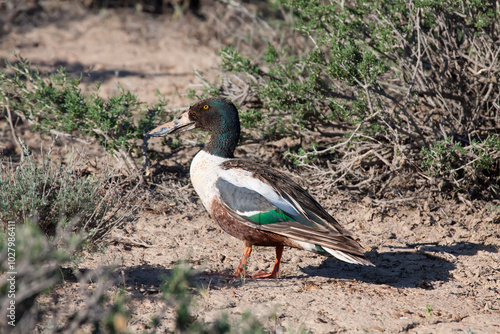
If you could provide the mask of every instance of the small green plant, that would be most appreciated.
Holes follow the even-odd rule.
[[[8,319],[12,324],[6,324],[4,320],[0,321],[0,331],[12,333],[29,333],[37,326],[37,319],[42,319],[44,311],[36,305],[36,299],[61,280],[59,266],[70,259],[71,255],[80,247],[83,240],[82,236],[78,234],[69,234],[59,230],[54,241],[50,241],[36,225],[14,225],[14,229],[0,229],[0,272],[9,272],[10,280],[2,281],[0,288],[0,304],[3,311],[15,301],[15,311],[12,318]]]
[[[430,318],[430,317],[432,313],[433,308],[432,307],[430,304],[426,304],[426,318]]]
[[[190,291],[193,272],[187,265],[183,264],[174,267],[173,271],[171,276],[167,277],[162,287],[163,294],[166,300],[174,305],[177,313],[176,320],[176,328],[181,331],[186,331],[191,326],[196,326],[194,317],[191,316],[189,308],[192,301]]]
[[[460,166],[465,164],[464,158],[466,151],[460,143],[454,143],[450,137],[445,140],[436,142],[429,148],[423,148],[421,153],[425,156],[422,162],[422,167],[432,175],[441,175],[453,173]]]
[[[127,302],[126,293],[124,290],[120,290],[115,294],[112,305],[106,318],[105,319],[105,326],[108,332],[112,334],[127,333],[127,324],[129,316],[129,312],[127,306]]]

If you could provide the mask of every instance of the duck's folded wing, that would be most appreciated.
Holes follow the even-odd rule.
[[[268,199],[279,207],[285,209],[278,204],[285,203],[293,207],[294,213],[298,214],[303,217],[308,221],[313,223],[314,227],[324,227],[331,231],[336,231],[345,236],[351,236],[351,233],[345,229],[306,191],[299,185],[282,173],[271,168],[267,168],[262,165],[239,159],[233,159],[225,162],[221,166],[226,170],[229,180],[234,183],[235,179],[239,183],[259,193],[268,194]],[[234,174],[248,175],[244,177],[234,177]]]
[[[292,200],[289,196],[280,194],[273,186],[264,180],[257,178],[250,172],[228,170],[226,173],[221,173],[216,185],[217,190],[220,196],[220,201],[230,215],[242,223],[250,227],[274,233],[287,237],[302,244],[306,244],[315,249],[308,249],[330,254],[346,262],[368,264],[369,262],[361,258],[363,251],[362,247],[348,234],[342,232],[346,230],[338,230],[312,220],[307,215],[308,210],[297,206],[297,201]]]

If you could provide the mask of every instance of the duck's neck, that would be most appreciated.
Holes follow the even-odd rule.
[[[233,125],[232,128],[220,129],[220,131],[216,131],[212,132],[210,139],[208,143],[205,147],[205,151],[213,155],[225,158],[234,158],[234,152],[238,143],[240,132],[240,128],[238,123],[237,126]]]

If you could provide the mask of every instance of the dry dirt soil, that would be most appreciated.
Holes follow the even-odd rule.
[[[179,189],[195,199],[188,212],[165,210],[140,212],[137,221],[116,232],[116,237],[149,243],[151,247],[141,247],[132,242],[112,242],[99,253],[88,253],[79,268],[83,270],[114,265],[118,282],[111,287],[111,295],[124,287],[131,301],[128,328],[133,333],[146,329],[154,316],[160,315],[159,333],[173,329],[173,310],[161,311],[165,306],[160,297],[161,276],[168,275],[178,261],[187,260],[197,271],[194,282],[203,288],[191,313],[209,323],[226,312],[233,321],[249,309],[264,323],[270,332],[291,333],[308,330],[314,333],[399,333],[500,333],[500,271],[498,210],[484,203],[439,200],[435,197],[399,202],[376,201],[343,191],[323,189],[309,189],[332,215],[356,234],[367,249],[367,256],[377,267],[355,266],[296,249],[286,249],[283,258],[281,278],[270,280],[234,279],[204,274],[205,270],[231,274],[238,265],[243,248],[242,242],[224,234],[203,209],[190,185]],[[192,28],[213,29],[196,17],[186,16],[175,20],[170,16],[155,17],[129,12],[102,11],[98,13],[82,13],[69,20],[51,22],[34,29],[16,28],[0,40],[0,57],[14,61],[11,51],[18,52],[43,69],[52,70],[63,64],[71,73],[83,72],[84,83],[102,82],[101,94],[106,97],[116,91],[118,84],[138,95],[144,102],[154,102],[156,88],[169,99],[171,108],[184,107],[193,102],[183,96],[188,86],[195,87],[201,83],[192,71],[199,70],[209,77],[215,77],[217,43],[193,37]],[[85,306],[82,291],[93,288],[69,281],[55,290],[61,310],[69,312]],[[274,251],[270,248],[256,248],[252,254],[249,270],[268,269],[273,265]],[[41,137],[34,135],[27,140],[35,148]]]

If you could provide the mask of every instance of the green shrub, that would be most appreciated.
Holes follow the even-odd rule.
[[[495,134],[490,134],[484,141],[480,142],[472,140],[469,146],[464,146],[460,143],[453,143],[451,138],[434,143],[431,147],[422,149],[423,157],[422,164],[422,168],[433,176],[454,177],[466,178],[472,181],[481,175],[491,176],[494,178],[498,172],[500,157],[500,136]],[[499,182],[500,178],[498,177],[492,182]]]
[[[429,148],[423,148],[422,151],[424,158],[422,162],[422,167],[432,175],[438,176],[439,175],[448,175],[458,168],[466,163],[464,160],[466,151],[461,144],[452,142],[451,138],[448,138],[443,141],[438,141]]]
[[[43,316],[43,311],[37,307],[36,299],[59,282],[61,278],[59,266],[64,262],[70,259],[70,255],[78,248],[82,239],[76,235],[69,237],[67,233],[64,237],[60,235],[56,238],[62,247],[55,247],[41,231],[37,226],[26,224],[28,225],[16,225],[12,228],[7,227],[0,229],[0,271],[6,273],[9,280],[0,282],[0,303],[2,310],[6,310],[14,300],[14,318],[3,316],[0,322],[0,329],[6,333],[31,333]]]
[[[97,84],[91,94],[83,94],[80,88],[80,78],[71,78],[63,67],[53,74],[42,74],[37,68],[33,68],[27,60],[19,57],[19,61],[14,64],[6,63],[6,68],[0,72],[0,110],[6,110],[10,113],[13,112],[24,120],[33,125],[33,130],[53,134],[74,136],[81,141],[94,140],[104,147],[123,163],[129,171],[137,172],[138,168],[133,157],[142,154],[147,161],[147,139],[145,135],[162,117],[161,110],[168,103],[160,96],[157,104],[150,108],[140,103],[135,95],[122,89],[117,95],[111,97],[106,101],[99,96],[99,84]],[[139,147],[138,140],[143,140],[143,147]]]

